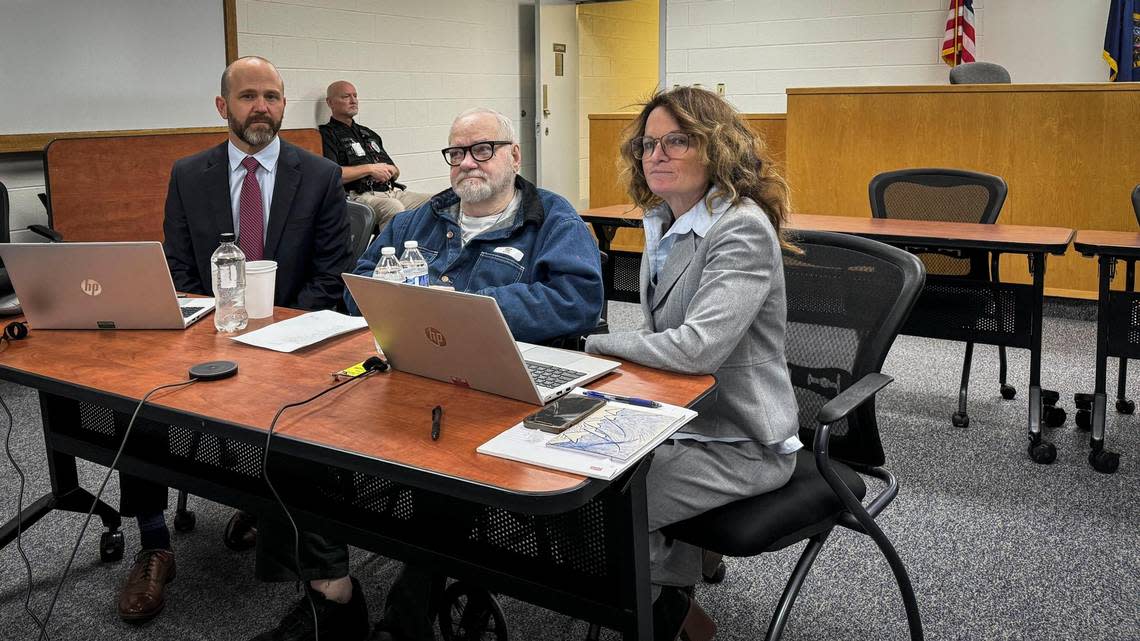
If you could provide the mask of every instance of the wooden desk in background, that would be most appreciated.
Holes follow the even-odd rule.
[[[1064,421],[1064,411],[1056,407],[1057,392],[1042,391],[1040,382],[1042,323],[1046,255],[1064,255],[1073,234],[1072,229],[1013,225],[985,225],[974,223],[953,223],[796,214],[790,217],[787,226],[794,244],[794,230],[825,231],[858,235],[905,248],[909,246],[954,249],[972,249],[1001,254],[1017,254],[1026,256],[1033,284],[952,281],[957,293],[938,293],[930,277],[902,332],[911,335],[1022,348],[1030,350],[1028,420],[1029,453],[1036,462],[1049,463],[1055,459],[1054,445],[1042,439],[1042,412],[1047,411],[1053,427]],[[593,226],[603,252],[617,227],[641,227],[642,210],[628,204],[582,210],[579,215]],[[603,273],[607,295],[617,292],[616,300],[629,300],[615,282],[614,265]],[[936,301],[943,301],[950,296],[958,309],[947,315],[947,306]],[[616,276],[619,282],[629,282],[628,274]],[[965,396],[960,396],[960,408],[965,407]]]
[[[646,460],[610,483],[479,454],[475,448],[536,409],[528,404],[395,371],[357,380],[308,405],[287,411],[278,422],[270,458],[274,480],[300,527],[408,561],[574,616],[622,631],[625,639],[651,640],[645,483]],[[75,457],[108,465],[121,441],[128,418],[144,392],[157,385],[185,380],[190,364],[223,358],[240,364],[237,377],[160,392],[142,409],[119,466],[130,473],[257,513],[284,518],[263,481],[261,463],[267,429],[277,408],[330,387],[333,373],[375,352],[370,334],[358,331],[288,355],[243,345],[216,333],[209,318],[184,331],[36,331],[8,348],[0,365],[0,377],[39,389],[53,491],[21,512],[25,531],[52,508],[87,511],[93,497],[78,486]],[[684,406],[697,402],[716,385],[711,376],[683,376],[626,364],[590,387]],[[441,526],[436,517],[440,504],[473,517],[472,531]],[[444,407],[442,437],[436,442],[430,438],[431,410],[437,404]],[[118,514],[105,505],[98,512],[108,527],[118,527]],[[0,546],[15,538],[16,520],[0,528]],[[274,319],[290,318],[299,312],[278,308]]]
[[[49,227],[60,233],[66,241],[120,241],[163,240],[162,226],[166,195],[173,163],[180,158],[194,154],[225,141],[227,137],[226,129],[211,133],[187,133],[56,139],[45,148],[45,178],[49,203],[48,214]],[[292,129],[279,132],[283,139],[318,155],[322,155],[322,142],[317,129]]]
[[[1009,194],[997,223],[1038,226],[1132,231],[1137,228],[1129,200],[1132,189],[1140,180],[1140,156],[1129,142],[1140,138],[1140,86],[1135,83],[1092,83],[1088,84],[1044,84],[791,88],[787,90],[787,177],[792,188],[794,209],[862,217],[869,215],[868,186],[872,176],[885,171],[919,167],[959,168],[999,175],[1009,184]],[[1051,266],[1046,292],[1050,295],[1096,298],[1094,265],[1076,255],[1058,257]],[[1007,255],[1001,266],[1002,277],[1014,282],[1029,283],[1032,279],[1023,261]]]
[[[1135,266],[1140,257],[1140,233],[1080,230],[1074,240],[1074,247],[1081,255],[1098,259],[1098,318],[1095,369],[1095,387],[1092,395],[1078,393],[1075,400],[1078,407],[1076,422],[1081,429],[1091,429],[1089,462],[1096,470],[1106,473],[1114,473],[1119,465],[1119,454],[1105,449],[1106,389],[1107,361],[1110,356],[1119,358],[1117,395],[1115,407],[1119,414],[1132,414],[1135,410],[1135,403],[1126,397],[1127,359],[1140,357],[1140,293],[1135,291]],[[1118,260],[1125,261],[1126,271],[1123,287],[1113,290],[1112,281]]]

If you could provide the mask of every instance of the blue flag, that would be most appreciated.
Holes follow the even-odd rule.
[[[1109,80],[1119,82],[1140,80],[1140,16],[1137,12],[1136,0],[1112,0],[1109,12],[1104,44],[1103,57],[1110,67]]]

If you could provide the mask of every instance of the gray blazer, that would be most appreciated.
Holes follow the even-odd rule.
[[[683,431],[714,437],[746,437],[767,445],[781,442],[797,433],[797,405],[790,380],[785,356],[786,300],[781,251],[775,230],[761,208],[746,198],[739,205],[730,207],[701,239],[693,232],[676,241],[659,272],[657,286],[650,288],[648,260],[642,260],[640,282],[644,326],[641,330],[589,336],[585,347],[588,352],[608,354],[656,368],[683,373],[716,375],[719,395],[711,408],[685,427]]]

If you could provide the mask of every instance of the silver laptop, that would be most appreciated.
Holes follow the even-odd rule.
[[[184,329],[214,309],[214,298],[178,298],[160,242],[40,243],[0,244],[0,254],[30,325],[33,329]]]
[[[395,369],[540,405],[550,401],[617,368],[621,364],[572,351],[551,348],[515,341],[495,300],[487,296],[393,283],[344,273],[345,282],[391,366]]]

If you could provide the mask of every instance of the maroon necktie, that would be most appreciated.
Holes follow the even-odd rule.
[[[259,163],[253,156],[247,156],[241,163],[247,172],[244,178],[239,198],[239,225],[238,246],[245,255],[247,261],[262,260],[264,242],[263,237],[264,215],[262,192],[256,177],[256,173]]]

